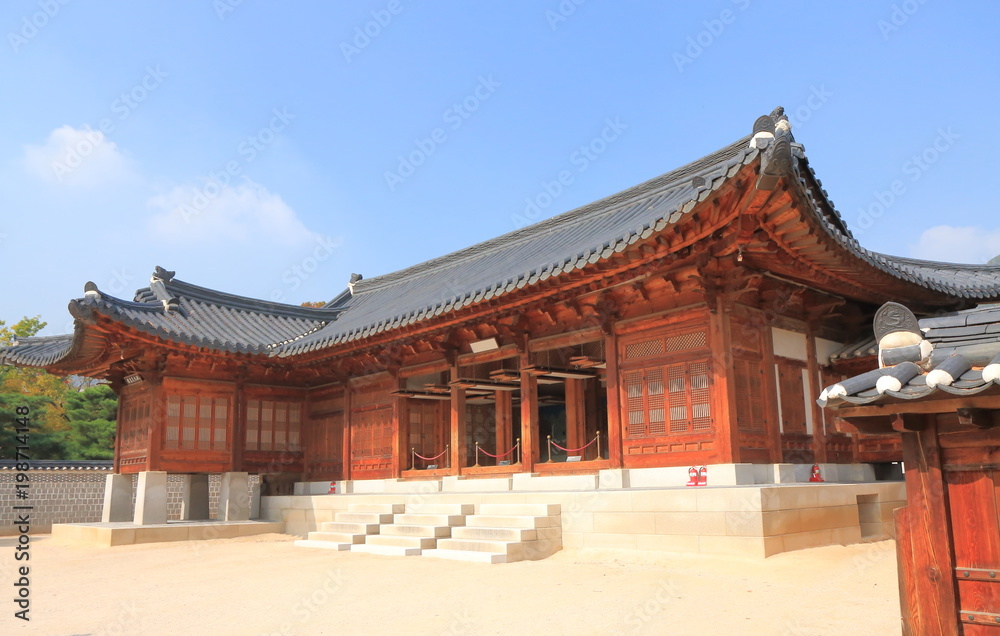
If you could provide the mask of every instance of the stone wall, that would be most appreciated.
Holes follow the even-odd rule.
[[[0,537],[18,534],[16,521],[18,512],[12,508],[18,505],[31,505],[31,534],[49,533],[53,523],[77,523],[100,522],[104,497],[105,477],[113,471],[108,467],[78,467],[29,470],[27,474],[30,486],[27,490],[30,499],[20,500],[16,498],[15,482],[17,471],[5,466],[0,468]],[[182,475],[168,475],[167,493],[168,499],[168,520],[180,519],[181,491]],[[214,518],[217,512],[221,475],[212,474],[209,481],[210,513]],[[252,491],[259,482],[258,475],[251,475],[248,495],[252,498]],[[134,492],[137,475],[133,475],[133,510],[135,501]]]

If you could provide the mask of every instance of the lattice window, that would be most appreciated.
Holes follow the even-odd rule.
[[[655,356],[663,353],[664,342],[662,338],[649,340],[628,344],[625,348],[625,359],[630,360]]]
[[[225,450],[227,446],[227,433],[229,421],[229,398],[220,397],[168,395],[166,401],[166,424],[164,445],[166,449],[210,450]]]
[[[697,431],[707,431],[712,429],[711,400],[709,370],[708,364],[704,362],[690,364],[689,370],[689,381],[690,387],[689,391],[692,411],[692,430]]]
[[[699,431],[710,431],[712,427],[708,366],[707,362],[683,362],[624,373],[624,378],[629,426],[628,438],[633,439],[681,434]]]
[[[666,338],[666,350],[669,352],[676,352],[707,347],[707,336],[705,331],[696,331],[693,332],[672,336]]]
[[[387,459],[392,457],[392,438],[391,409],[387,408],[355,413],[352,415],[351,430],[351,437],[352,441],[351,450],[352,458],[356,461],[375,459]]]
[[[300,402],[252,399],[247,401],[246,450],[273,451],[300,451],[301,407]]]
[[[119,426],[120,448],[121,452],[127,452],[145,450],[147,445],[148,432],[151,416],[151,401],[148,395],[126,396],[119,411]]]

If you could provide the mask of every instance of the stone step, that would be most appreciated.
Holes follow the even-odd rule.
[[[466,526],[453,528],[451,534],[451,538],[460,539],[483,540],[514,541],[528,541],[537,539],[539,530],[527,528],[509,528],[483,527]],[[540,530],[556,530],[544,528]]]
[[[352,523],[337,521],[333,522],[322,522],[320,526],[320,531],[331,532],[337,532],[355,534],[373,534],[379,531],[379,523]]]
[[[406,536],[376,535],[368,535],[365,540],[366,545],[392,546],[428,549],[436,547],[438,539],[434,537]]]
[[[515,541],[504,541],[469,539],[458,539],[450,538],[438,540],[437,548],[442,549],[471,552],[482,552],[507,555],[509,562],[523,559],[523,543]]]
[[[379,532],[381,535],[394,536],[438,537],[447,537],[452,535],[452,529],[447,526],[435,526],[404,524],[388,524],[380,526]]]
[[[537,560],[546,558],[558,551],[562,549],[562,542],[561,537],[553,539],[522,542],[522,548],[521,555],[523,560]]]
[[[485,527],[512,528],[537,528],[559,526],[561,521],[559,516],[512,516],[490,515],[474,515],[466,518],[466,526]]]
[[[342,551],[346,551],[351,549],[354,544],[325,541],[307,540],[298,540],[294,541],[294,546],[298,547],[315,548]]]
[[[335,521],[339,522],[356,523],[376,524],[391,523],[393,518],[393,513],[346,512],[339,512],[334,515]]]
[[[405,513],[420,514],[445,515],[469,515],[474,514],[475,510],[474,504],[449,503],[425,504],[415,503],[417,504],[406,504],[405,509]]]
[[[308,540],[342,543],[351,544],[355,544],[364,543],[366,534],[334,532],[317,531],[308,533]]]
[[[352,552],[358,552],[390,556],[413,556],[420,555],[422,551],[420,548],[370,544],[357,544],[350,547]]]
[[[347,512],[368,513],[395,514],[405,512],[405,504],[360,503],[349,503]]]
[[[442,514],[406,513],[404,514],[396,514],[393,518],[393,523],[404,525],[450,526],[460,526],[465,525],[466,516],[459,514]]]
[[[560,504],[541,504],[535,503],[525,504],[481,504],[479,510],[478,514],[483,515],[508,516],[555,516],[560,514],[561,508]]]
[[[506,554],[483,552],[471,552],[456,550],[436,548],[423,551],[421,556],[459,561],[486,563],[492,564],[509,562]]]

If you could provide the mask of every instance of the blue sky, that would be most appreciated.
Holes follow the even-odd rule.
[[[344,288],[352,271],[371,277],[408,266],[595,200],[692,161],[749,133],[754,119],[782,104],[826,189],[863,244],[873,250],[914,257],[981,263],[1000,253],[1000,222],[994,195],[1000,127],[997,121],[1000,7],[994,3],[925,0],[818,3],[721,0],[693,3],[591,0],[276,2],[260,0],[189,0],[167,3],[66,0],[7,0],[0,9],[0,77],[4,77],[0,124],[0,320],[40,314],[55,334],[72,328],[66,305],[92,279],[103,291],[128,299],[158,264],[175,271],[181,280],[245,295],[291,302],[330,299]],[[573,180],[556,193],[551,183],[564,170]]]

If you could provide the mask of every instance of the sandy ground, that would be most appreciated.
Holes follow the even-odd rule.
[[[899,634],[894,542],[827,547],[778,555],[765,560],[625,551],[565,550],[543,561],[490,566],[416,557],[405,558],[294,548],[288,535],[271,535],[238,539],[103,548],[71,548],[54,545],[46,536],[33,537],[31,551],[30,624],[14,618],[13,585],[15,580],[13,538],[0,539],[0,634],[129,634],[589,634],[766,634],[770,635]]]

